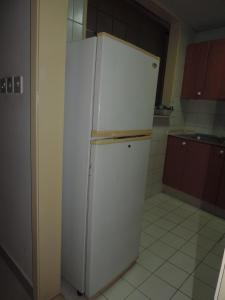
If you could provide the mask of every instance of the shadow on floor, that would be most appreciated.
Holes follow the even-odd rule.
[[[2,257],[1,255],[0,258],[0,299],[5,300],[32,300],[32,299],[28,293],[12,271],[9,267],[8,265]]]

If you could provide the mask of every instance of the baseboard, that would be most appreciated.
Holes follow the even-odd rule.
[[[198,208],[200,208],[212,214],[221,218],[225,219],[225,210],[222,209],[211,203],[201,200],[200,199],[187,194],[183,192],[170,187],[166,185],[164,185],[163,188],[163,192],[169,195],[177,198],[182,201],[192,205]]]
[[[14,261],[8,254],[6,250],[0,245],[0,256],[3,258],[7,265],[14,274],[18,280],[24,288],[29,296],[32,298],[33,298],[33,289],[32,285]]]

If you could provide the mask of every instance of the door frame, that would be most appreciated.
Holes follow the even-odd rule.
[[[61,281],[61,211],[62,177],[63,139],[64,115],[64,96],[65,66],[67,26],[67,10],[68,0],[32,0],[31,3],[31,146],[32,168],[32,217],[33,251],[33,277],[34,299],[39,300],[62,299],[60,295]]]

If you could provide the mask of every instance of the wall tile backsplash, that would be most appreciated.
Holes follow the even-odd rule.
[[[221,136],[225,136],[225,102],[214,101],[206,100],[182,100],[182,104],[184,117],[185,121],[185,128],[189,129],[193,129],[196,131],[203,133],[216,135]]]
[[[87,0],[69,0],[68,6],[67,25],[67,41],[74,41],[83,39],[85,34],[85,22],[86,16],[85,18],[86,10]]]

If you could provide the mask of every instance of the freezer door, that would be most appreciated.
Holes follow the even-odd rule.
[[[158,76],[159,63],[159,59],[145,53],[122,42],[105,35],[101,35],[97,41],[97,56],[95,86],[94,108],[93,131],[99,131],[118,130],[122,131],[152,129],[153,114]]]
[[[92,145],[92,163],[89,192],[88,238],[87,243],[86,287],[86,293],[88,297],[92,296],[111,282],[127,268],[138,256],[138,252],[141,222],[141,217],[144,200],[145,186],[150,144],[150,140],[138,140],[107,144],[100,144]]]

